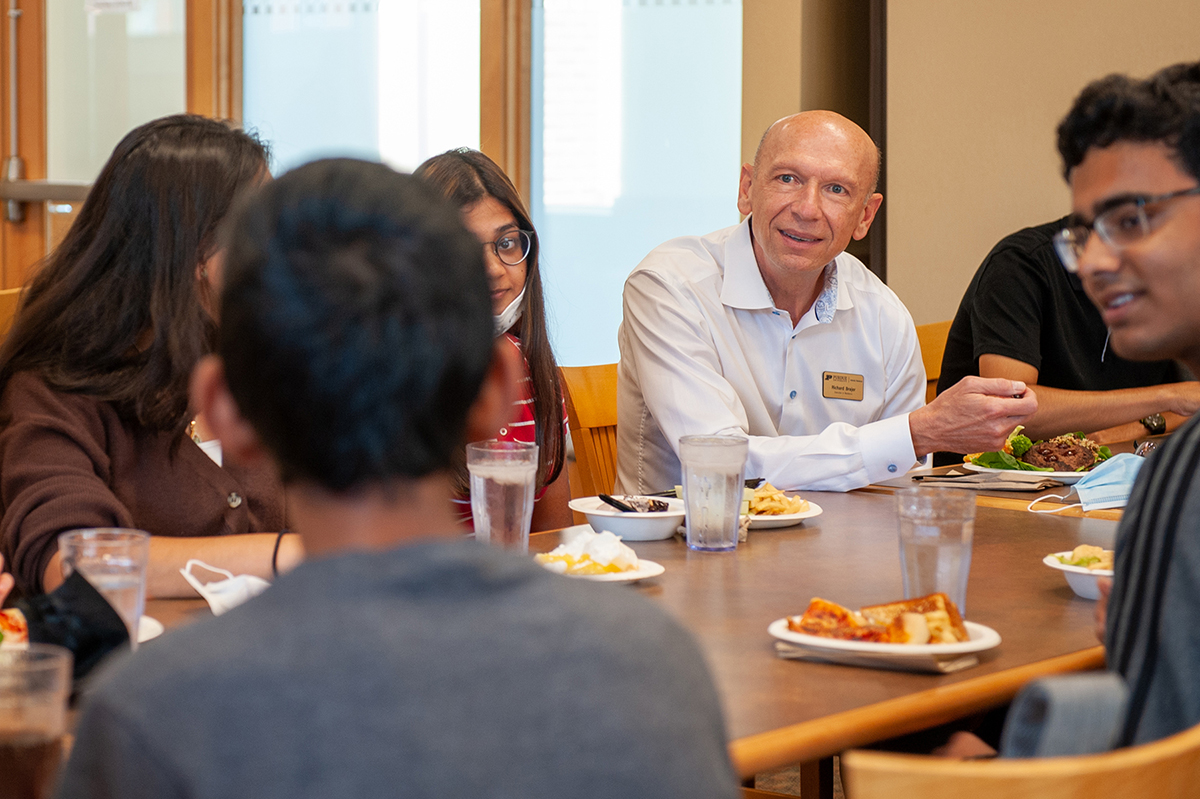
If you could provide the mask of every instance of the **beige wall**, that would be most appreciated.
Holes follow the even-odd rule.
[[[1115,71],[1144,75],[1173,62],[1200,59],[1200,2],[1193,0],[991,0],[893,0],[888,3],[888,135],[886,150],[888,225],[888,281],[920,324],[951,318],[974,271],[997,240],[1021,227],[1052,220],[1069,211],[1069,198],[1054,145],[1054,129],[1079,90],[1091,80]]]

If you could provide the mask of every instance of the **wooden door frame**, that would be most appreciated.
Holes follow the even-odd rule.
[[[242,111],[242,0],[186,0],[186,108],[189,112],[240,122]],[[24,179],[45,180],[47,165],[46,140],[46,0],[18,0],[18,133],[18,153],[24,161]],[[41,202],[26,202],[24,220],[16,223],[0,220],[0,288],[12,288],[26,284],[33,268],[45,255],[47,237],[45,207]],[[0,44],[0,150],[5,157],[9,153],[10,137],[7,114],[9,77],[8,37],[5,25]]]
[[[532,45],[532,0],[481,0],[480,97],[480,147],[510,178],[528,204],[530,193],[531,91]]]

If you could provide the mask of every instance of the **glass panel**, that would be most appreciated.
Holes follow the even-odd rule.
[[[155,118],[186,110],[185,55],[185,0],[53,0],[46,5],[47,178],[54,180],[92,182],[118,141],[133,127]]]
[[[318,157],[345,155],[382,160],[409,171],[430,155],[458,146],[479,147],[479,0],[398,0],[273,2],[243,1],[244,123],[272,144],[275,173]]]
[[[621,320],[621,291],[625,277],[650,250],[673,236],[704,234],[739,221],[736,202],[740,158],[742,6],[739,0],[534,0],[531,204],[542,247],[542,264],[552,336],[559,362],[566,366],[617,361],[616,333]]]

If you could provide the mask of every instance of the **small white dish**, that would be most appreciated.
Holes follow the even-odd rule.
[[[973,463],[963,463],[962,467],[968,470],[982,473],[1003,474],[1030,474],[1051,479],[1070,486],[1085,476],[1090,472],[1060,471],[1030,471],[1006,469],[1001,469],[980,466]]]
[[[586,575],[568,574],[566,576],[598,582],[634,582],[658,576],[665,572],[665,567],[658,563],[647,559],[639,558],[637,569],[628,571]]]
[[[1043,560],[1044,564],[1062,572],[1068,584],[1077,596],[1085,599],[1094,600],[1099,599],[1098,577],[1112,577],[1114,572],[1106,569],[1089,569],[1085,567],[1069,565],[1060,561],[1057,556],[1071,557],[1071,550],[1047,555]]]
[[[158,637],[165,631],[164,625],[155,618],[144,615],[139,619],[138,632],[138,643],[140,644]]]
[[[821,507],[813,502],[809,501],[809,508],[805,511],[799,513],[771,515],[749,515],[749,530],[780,528],[795,525],[805,520],[821,515],[823,511]]]
[[[158,620],[148,616],[144,615],[139,619],[138,634],[138,643],[140,644],[162,635],[165,630],[164,625]],[[28,647],[28,642],[23,640],[19,642],[0,642],[0,648],[24,649]]]
[[[569,501],[569,507],[573,510],[584,514],[595,532],[609,531],[627,542],[638,541],[664,540],[672,537],[676,529],[684,521],[685,513],[683,500],[675,498],[662,499],[668,504],[668,511],[643,513],[623,512],[606,504],[597,497],[585,497]]]
[[[853,641],[821,637],[791,631],[786,617],[772,622],[768,628],[769,634],[788,645],[787,657],[871,668],[938,673],[946,673],[977,665],[976,653],[1000,646],[1001,636],[992,628],[969,621],[964,622],[971,640],[952,644],[899,644]]]

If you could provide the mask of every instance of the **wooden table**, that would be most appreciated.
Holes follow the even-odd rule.
[[[678,540],[632,544],[638,554],[664,564],[667,573],[634,589],[661,603],[699,639],[722,695],[736,770],[744,777],[775,768],[830,756],[844,749],[919,730],[1005,703],[1030,679],[1055,672],[1103,667],[1103,654],[1092,632],[1093,602],[1075,598],[1061,574],[1040,564],[1045,554],[1088,543],[1111,546],[1117,524],[1107,520],[1059,517],[979,507],[967,601],[967,617],[996,629],[1004,639],[999,648],[982,654],[980,666],[952,675],[910,674],[778,659],[765,629],[773,619],[802,612],[814,595],[854,607],[903,597],[893,497],[863,491],[846,494],[805,492],[825,513],[801,527],[751,532],[749,541],[730,554],[691,552]],[[557,544],[558,533],[533,535],[530,548],[540,551]]]
[[[884,493],[856,492],[848,494],[806,493],[825,513],[800,527],[757,531],[734,553],[692,553],[678,539],[632,544],[638,554],[665,565],[666,574],[637,586],[613,585],[611,590],[634,590],[661,604],[698,638],[713,673],[724,705],[735,767],[743,777],[783,766],[822,759],[848,748],[919,730],[1005,703],[1027,680],[1055,672],[1100,668],[1104,658],[1091,629],[1094,603],[1074,597],[1060,573],[1041,564],[1043,555],[1087,543],[1110,546],[1117,524],[1106,520],[1058,517],[979,507],[967,601],[967,617],[996,629],[1004,640],[998,648],[982,654],[980,666],[953,675],[919,675],[778,659],[765,629],[773,619],[802,612],[814,595],[854,607],[903,597],[893,497]],[[147,612],[173,627],[203,605],[198,601],[151,601]],[[531,551],[546,551],[559,543],[558,532],[532,535]]]

